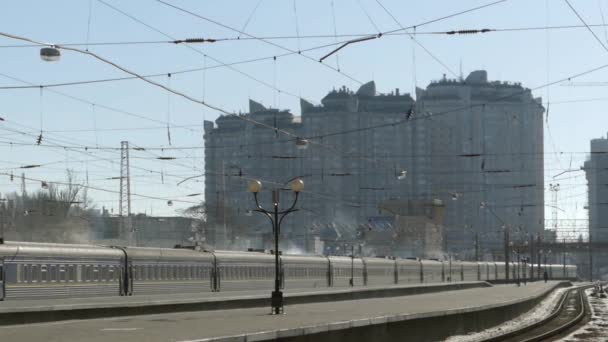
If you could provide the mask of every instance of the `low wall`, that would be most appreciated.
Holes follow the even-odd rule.
[[[50,305],[31,305],[26,308],[10,307],[10,302],[5,302],[6,306],[0,305],[0,325],[9,325],[68,320],[154,314],[179,312],[220,310],[263,307],[270,307],[270,289],[268,296],[250,296],[188,299],[174,300],[164,298],[160,294],[157,300],[136,301],[138,296],[109,298],[108,303],[100,304],[88,304],[84,298],[82,302],[66,304],[58,300],[56,304]],[[426,284],[411,286],[392,286],[385,288],[348,288],[339,290],[302,293],[286,294],[284,300],[285,305],[364,299],[401,296],[446,291],[459,290],[493,286],[486,282],[464,282],[466,283]]]
[[[533,308],[557,288],[572,286],[570,282],[563,281],[536,297],[526,298],[512,303],[476,308],[458,309],[437,314],[411,315],[374,318],[366,320],[339,323],[332,326],[302,328],[298,331],[279,331],[274,338],[285,342],[297,342],[352,341],[356,342],[373,341],[377,342],[402,341],[441,341],[450,336],[479,331],[494,327],[517,317]]]

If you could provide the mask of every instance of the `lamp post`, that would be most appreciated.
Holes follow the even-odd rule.
[[[258,195],[262,188],[262,184],[259,180],[254,180],[249,183],[248,190],[249,192],[253,193],[257,209],[255,211],[262,213],[270,219],[274,235],[274,244],[275,248],[274,252],[275,256],[275,287],[271,297],[271,313],[276,314],[283,313],[283,294],[280,288],[280,271],[279,248],[280,225],[286,215],[299,210],[294,208],[297,203],[299,194],[304,188],[304,182],[300,179],[295,179],[291,184],[291,189],[295,194],[295,198],[291,206],[285,210],[279,210],[279,199],[280,189],[273,189],[272,191],[273,211],[268,211],[261,206],[258,199]]]
[[[506,281],[508,284],[509,280],[510,273],[509,267],[511,266],[510,264],[510,260],[511,262],[514,252],[513,243],[514,242],[510,240],[506,242],[507,249],[506,254],[506,259],[505,257],[506,263],[505,273],[506,275]],[[516,275],[515,277],[516,269],[514,264],[513,266],[513,271],[512,269],[513,274],[512,281],[515,281]]]
[[[544,272],[548,272],[547,269],[547,264],[548,260],[547,260],[549,256],[549,260],[550,262],[550,258],[551,250],[548,250],[544,255]]]
[[[524,284],[525,286],[527,283],[527,275],[528,261],[528,257],[525,257],[524,255],[523,262],[523,266],[522,273]],[[525,249],[524,251],[527,255],[529,244],[527,240],[527,238],[524,242]]]
[[[520,286],[521,286],[521,279],[520,275],[521,265],[521,259],[520,248],[519,243],[516,247],[517,263],[516,267],[517,271],[517,285]]]
[[[352,244],[351,247],[351,275],[349,283],[352,288],[354,285],[354,244]]]

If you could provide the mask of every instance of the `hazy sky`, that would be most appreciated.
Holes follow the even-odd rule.
[[[135,42],[166,41],[166,37],[95,0],[67,0],[45,1],[21,0],[0,3],[0,31],[47,42],[62,43],[90,43],[89,50],[141,74],[161,74],[204,67],[266,57],[260,61],[225,67],[159,77],[154,80],[232,112],[247,111],[248,98],[300,114],[298,95],[316,104],[333,87],[359,88],[359,82],[375,81],[379,92],[389,92],[396,87],[407,93],[447,74],[486,69],[490,79],[519,82],[530,89],[608,63],[608,54],[586,29],[525,30],[459,36],[418,34],[416,39],[452,70],[446,70],[406,36],[388,36],[349,46],[325,61],[328,67],[314,61],[332,50],[332,46],[304,53],[312,59],[297,55],[273,58],[287,51],[258,40],[233,40],[193,46],[210,57],[181,45],[163,43],[98,46],[97,42]],[[165,201],[133,197],[134,211],[152,211],[156,215],[171,215],[203,196],[186,196],[204,192],[202,178],[176,186],[181,179],[203,173],[202,122],[216,119],[219,113],[167,93],[140,80],[131,80],[43,89],[0,90],[0,126],[1,172],[15,172],[15,180],[0,176],[0,192],[19,191],[18,175],[24,170],[27,178],[64,181],[66,168],[74,169],[81,183],[88,177],[90,186],[118,192],[118,180],[105,180],[119,175],[120,151],[67,149],[34,145],[42,127],[44,145],[120,147],[121,139],[143,147],[169,147],[166,125],[169,121],[172,147],[194,147],[186,150],[131,151],[132,193],[184,201],[169,207]],[[272,40],[275,44],[297,51],[335,42],[334,28],[338,34],[374,33],[400,28],[375,0],[333,0],[320,0],[233,0],[211,1],[178,0],[171,3],[256,36],[327,35],[331,37]],[[608,128],[605,112],[607,87],[557,86],[533,92],[551,103],[545,137],[547,187],[553,176],[570,169],[578,169],[586,157],[590,139],[604,136]],[[10,76],[36,85],[126,76],[123,72],[85,55],[64,51],[60,63],[45,63],[38,57],[38,48],[10,47],[24,42],[0,38],[0,86],[24,85]],[[417,27],[417,33],[469,29],[496,29],[580,25],[580,21],[563,0],[511,0],[481,10]],[[235,32],[168,7],[155,0],[103,1],[176,38],[236,38]],[[385,0],[380,1],[403,26],[416,25],[493,1],[419,1]],[[570,172],[561,176],[559,198],[560,218],[586,218],[586,181],[582,172]],[[602,24],[604,11],[608,16],[608,1],[570,1],[589,24]],[[89,192],[98,207],[118,208],[118,194],[93,190]],[[583,77],[574,82],[608,81],[608,68]],[[595,32],[605,44],[608,37],[605,28],[595,27]],[[43,164],[42,168],[10,170],[27,164]],[[28,181],[28,191],[41,187],[38,181]],[[178,158],[164,162],[154,158],[161,156]],[[344,74],[331,70],[339,65]],[[552,197],[547,190],[546,200],[549,205]],[[57,90],[69,96],[52,93]]]

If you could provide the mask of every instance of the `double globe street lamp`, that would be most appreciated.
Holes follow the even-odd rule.
[[[291,190],[295,193],[295,197],[291,206],[285,210],[279,210],[279,201],[280,189],[272,189],[272,196],[273,210],[269,211],[263,208],[260,204],[258,199],[258,195],[262,189],[262,184],[259,180],[254,180],[249,183],[248,191],[253,193],[257,209],[253,210],[262,213],[270,219],[274,237],[275,273],[275,287],[271,297],[271,313],[276,314],[280,314],[284,312],[283,307],[283,294],[280,288],[281,281],[280,276],[279,245],[280,225],[286,215],[299,210],[295,208],[299,195],[304,189],[304,182],[299,178],[291,181]]]

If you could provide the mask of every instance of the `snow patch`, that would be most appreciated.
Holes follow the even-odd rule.
[[[531,310],[510,321],[507,321],[500,325],[489,329],[478,332],[474,332],[466,335],[457,335],[449,337],[445,342],[468,342],[481,341],[511,332],[533,324],[542,320],[551,314],[565,291],[572,290],[568,288],[565,288],[554,291]]]

